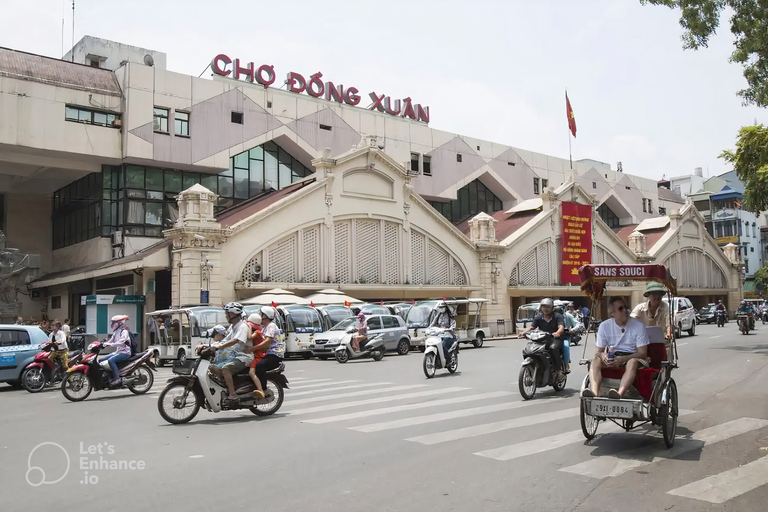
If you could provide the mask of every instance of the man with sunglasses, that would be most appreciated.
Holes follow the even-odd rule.
[[[543,298],[540,304],[540,314],[536,315],[533,320],[530,327],[522,330],[519,334],[519,338],[523,338],[526,333],[537,328],[542,331],[549,333],[553,336],[547,347],[554,359],[555,366],[558,370],[558,381],[562,380],[566,376],[560,370],[565,371],[562,360],[562,356],[564,327],[565,323],[564,319],[562,315],[554,312],[554,301],[550,298]]]
[[[610,298],[609,305],[612,318],[600,324],[597,333],[596,352],[590,368],[590,389],[585,389],[581,395],[585,397],[593,397],[598,396],[602,379],[601,368],[616,368],[625,367],[626,369],[621,379],[619,390],[611,389],[606,396],[610,398],[622,398],[634,381],[638,369],[647,367],[649,363],[647,356],[649,341],[645,326],[641,320],[629,317],[630,311],[623,298],[618,297]],[[613,359],[608,356],[607,347],[613,347]]]

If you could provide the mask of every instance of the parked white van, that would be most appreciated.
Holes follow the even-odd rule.
[[[488,300],[479,298],[461,299],[452,298],[446,300],[438,299],[416,302],[408,311],[406,319],[406,325],[411,336],[411,346],[423,351],[426,337],[426,330],[437,312],[437,306],[444,302],[450,307],[456,321],[456,337],[460,343],[471,343],[476,347],[481,347],[489,331],[482,323],[482,308]]]

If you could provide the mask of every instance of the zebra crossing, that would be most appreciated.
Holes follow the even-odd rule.
[[[418,435],[403,435],[403,442],[429,446],[450,442],[459,443],[475,438],[527,428],[536,430],[555,425],[564,427],[562,432],[525,441],[469,452],[475,456],[500,462],[519,461],[530,456],[559,450],[572,445],[574,449],[585,442],[578,420],[580,412],[577,398],[546,395],[524,402],[514,390],[489,391],[463,386],[439,387],[441,383],[398,385],[388,382],[367,382],[360,380],[311,379],[298,377],[291,379],[292,385],[286,396],[282,412],[304,424],[336,426],[348,430],[374,435],[389,432],[412,432],[408,427],[422,426],[429,432]],[[617,477],[633,470],[679,457],[768,427],[768,420],[744,417],[702,429],[685,436],[679,435],[673,448],[667,449],[662,442],[629,449],[610,455],[591,456],[592,447],[585,451],[586,460],[566,467],[559,468],[559,472],[600,480]],[[768,455],[752,462],[715,474],[711,474],[666,492],[671,495],[713,503],[723,503],[755,489],[768,484]],[[603,434],[620,433],[626,436],[644,435],[655,430],[650,427],[640,428],[638,433],[624,433],[623,429],[610,422],[601,422],[595,444]],[[446,422],[461,419],[475,420],[472,425],[445,429]],[[698,411],[680,410],[681,422]],[[510,414],[509,418],[497,420],[499,414]]]

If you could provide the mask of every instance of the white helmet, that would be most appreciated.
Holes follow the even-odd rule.
[[[248,321],[254,324],[261,324],[262,318],[262,316],[258,313],[253,313],[248,317]]]
[[[224,309],[225,313],[232,313],[237,315],[241,315],[243,311],[243,307],[240,303],[236,302],[231,302],[224,306]]]
[[[269,320],[274,320],[274,319],[276,315],[276,311],[274,307],[269,306],[265,306],[261,308],[261,314],[262,316],[266,316]]]
[[[120,327],[125,327],[125,322],[129,319],[128,315],[123,314],[121,315],[116,315],[112,317],[111,322],[111,328],[113,331]]]

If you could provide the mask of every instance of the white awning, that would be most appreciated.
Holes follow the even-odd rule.
[[[510,209],[505,212],[510,214],[515,213],[535,210],[543,207],[543,200],[540,198],[535,198],[533,199],[529,199],[522,202]]]
[[[655,229],[660,229],[665,227],[669,225],[670,221],[669,216],[662,216],[643,220],[635,229],[638,231],[650,230]]]

